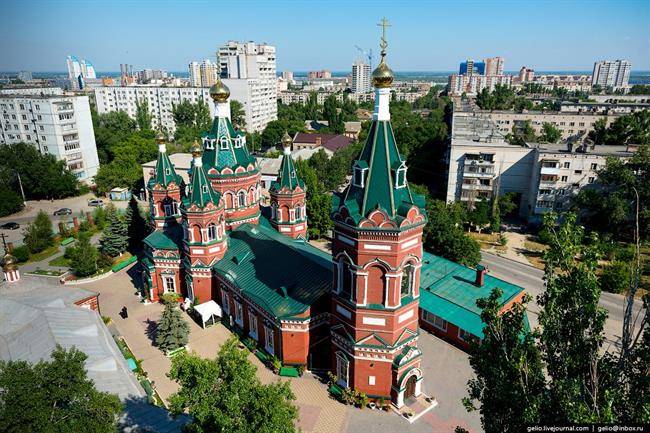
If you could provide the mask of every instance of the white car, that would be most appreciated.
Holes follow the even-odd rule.
[[[92,207],[103,207],[104,203],[102,199],[93,199],[88,201],[88,205]]]

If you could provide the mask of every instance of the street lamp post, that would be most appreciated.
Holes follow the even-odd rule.
[[[18,171],[14,170],[17,176],[18,180],[19,186],[23,200],[23,203],[26,208],[26,200],[22,183],[20,175]]]

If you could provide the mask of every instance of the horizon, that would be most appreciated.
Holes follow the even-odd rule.
[[[447,4],[430,1],[411,1],[399,8],[384,0],[375,0],[371,9],[366,2],[336,0],[325,3],[289,1],[268,2],[253,0],[215,5],[204,0],[191,0],[180,4],[162,3],[151,9],[152,2],[144,0],[133,2],[119,1],[109,4],[62,0],[54,2],[8,0],[0,18],[0,36],[5,42],[5,52],[0,61],[0,70],[45,72],[65,70],[65,57],[71,55],[90,60],[98,71],[119,70],[119,63],[130,63],[137,69],[187,70],[187,63],[213,57],[217,47],[229,40],[250,40],[275,46],[277,50],[277,70],[320,70],[345,71],[359,54],[354,45],[379,53],[380,30],[376,25],[384,14],[391,23],[388,33],[388,62],[395,71],[453,71],[467,58],[505,57],[506,70],[517,70],[524,65],[540,71],[592,71],[594,61],[624,59],[631,61],[633,71],[650,70],[650,42],[646,30],[650,15],[650,3],[638,0],[600,0],[596,9],[585,1],[520,3],[504,0],[480,2],[469,0]],[[197,25],[197,9],[202,17],[228,17],[213,24],[210,20]],[[608,31],[591,31],[587,38],[584,31],[600,28]],[[336,33],[332,28],[348,30]],[[72,25],[61,26],[62,21]],[[375,54],[373,64],[379,60]]]

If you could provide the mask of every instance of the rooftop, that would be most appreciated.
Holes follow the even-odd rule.
[[[316,144],[320,143],[321,146],[328,150],[333,151],[346,147],[352,143],[352,139],[343,135],[335,134],[319,134],[297,133],[296,134],[293,139],[293,143],[301,143]]]
[[[475,303],[478,299],[488,297],[493,289],[497,287],[504,291],[500,299],[502,307],[512,300],[525,289],[485,273],[483,286],[479,287],[475,284],[476,276],[476,270],[434,255],[425,251],[423,255],[423,263],[421,274],[420,307],[463,329],[481,338],[483,337],[483,323],[480,317],[481,312]]]
[[[229,234],[229,246],[225,256],[214,265],[215,271],[240,288],[244,295],[253,300],[257,305],[281,319],[295,316],[304,312],[311,306],[324,299],[331,289],[332,279],[331,256],[306,242],[292,239],[277,232],[261,218],[259,225],[243,224]]]

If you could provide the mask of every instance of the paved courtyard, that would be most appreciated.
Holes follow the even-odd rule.
[[[471,374],[466,354],[423,331],[419,346],[423,352],[424,392],[437,398],[440,404],[411,425],[393,413],[367,409],[361,410],[350,408],[330,398],[325,385],[309,373],[300,378],[289,379],[300,413],[299,426],[304,433],[370,433],[415,432],[419,433],[452,432],[458,424],[474,432],[480,432],[480,421],[477,413],[467,414],[459,400],[466,394],[466,383]],[[161,304],[143,305],[135,294],[133,282],[136,277],[136,264],[105,279],[83,285],[83,287],[100,293],[100,306],[102,315],[111,317],[116,329],[125,339],[137,358],[142,360],[142,364],[164,401],[177,389],[177,385],[166,376],[172,362],[153,346],[151,335],[163,309]],[[189,349],[203,357],[215,357],[221,344],[232,334],[220,324],[204,329],[188,319],[191,327]],[[278,380],[278,376],[274,374],[251,354],[250,359],[258,368],[258,376],[262,382],[267,383]],[[124,305],[128,310],[128,318],[122,319],[119,313]]]

